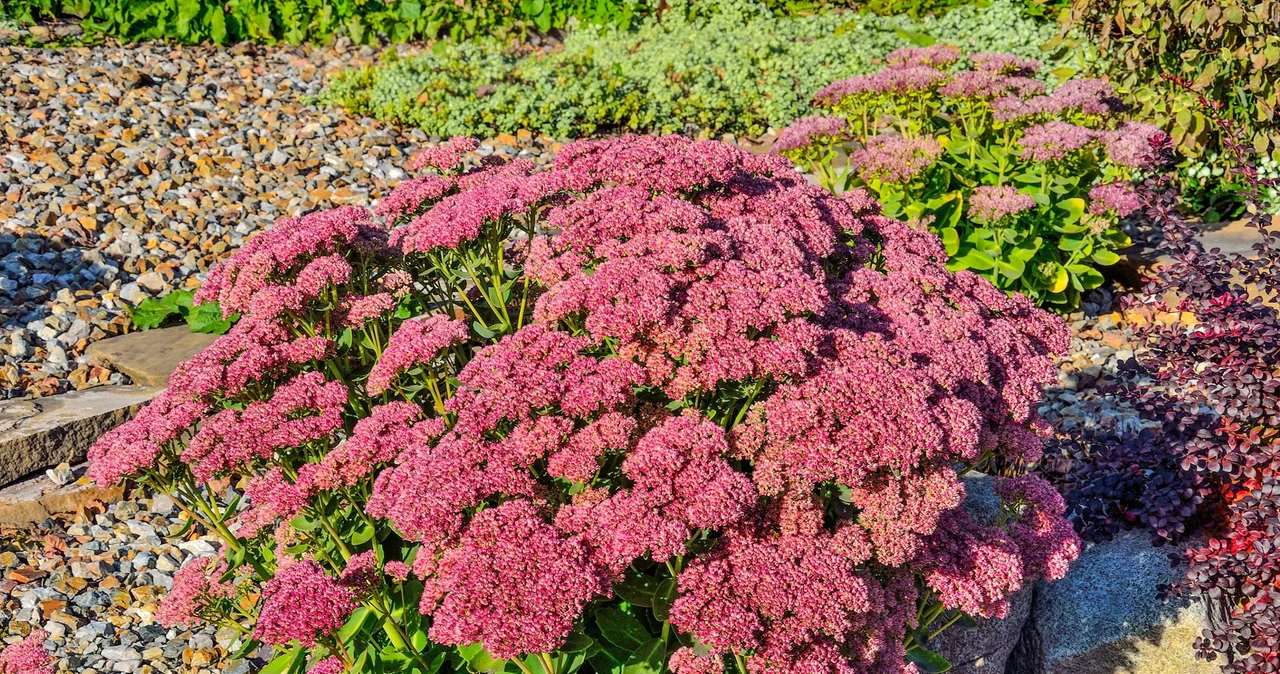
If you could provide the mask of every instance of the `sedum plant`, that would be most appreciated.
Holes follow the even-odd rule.
[[[371,213],[352,206],[283,220],[210,272],[196,299],[243,315],[230,332],[174,373],[166,393],[92,448],[92,476],[102,484],[128,478],[174,495],[191,516],[227,542],[220,554],[185,566],[157,616],[169,625],[211,622],[240,631],[245,651],[265,643],[280,649],[271,671],[605,673],[941,672],[948,666],[928,640],[973,616],[1004,616],[1010,594],[1037,577],[1060,578],[1080,549],[1059,495],[1038,476],[996,478],[1002,505],[993,521],[976,522],[963,507],[966,472],[1034,461],[1042,449],[1036,406],[1069,337],[1063,322],[967,271],[949,272],[939,239],[882,215],[868,193],[854,190],[838,197],[801,179],[785,160],[678,137],[625,137],[567,145],[549,171],[533,172],[532,162],[489,159],[467,170],[461,159],[477,142],[457,138],[418,157],[424,173],[404,181]],[[243,481],[245,500],[229,502],[213,484]]]
[[[1109,85],[1095,79],[1068,80],[1048,94],[1036,76],[1040,63],[1010,54],[978,53],[968,58],[968,67],[957,67],[961,51],[947,46],[902,49],[889,54],[887,67],[876,73],[838,81],[819,91],[814,100],[831,115],[805,118],[781,132],[773,149],[819,175],[824,185],[834,190],[864,187],[877,196],[886,214],[935,231],[942,239],[953,270],[975,270],[1006,291],[1024,293],[1038,304],[1062,311],[1076,308],[1082,294],[1104,282],[1099,269],[1119,261],[1115,250],[1131,243],[1117,224],[1141,205],[1130,184],[1135,171],[1148,164],[1148,140],[1162,133],[1153,126],[1121,121],[1121,105]],[[835,168],[837,156],[847,140],[858,143],[842,169]]]

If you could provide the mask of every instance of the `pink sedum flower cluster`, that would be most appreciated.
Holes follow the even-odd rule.
[[[49,634],[42,630],[33,630],[19,642],[4,647],[0,652],[0,674],[53,674],[55,670],[53,658],[44,648],[44,641],[49,638]]]
[[[1074,554],[1061,506],[1034,481],[1014,480],[1001,487],[1018,515],[1007,528],[967,536],[959,468],[994,460],[1034,460],[1041,448],[1035,411],[1042,386],[1057,380],[1051,356],[1068,346],[1062,322],[968,272],[950,273],[939,239],[883,216],[865,191],[836,196],[807,182],[784,159],[676,137],[623,138],[568,144],[549,171],[519,161],[460,168],[471,141],[456,139],[423,155],[439,174],[405,182],[378,207],[386,232],[359,208],[309,215],[262,235],[213,272],[203,294],[247,316],[206,354],[184,366],[167,396],[95,447],[95,476],[143,475],[193,489],[222,477],[243,478],[249,506],[232,521],[239,543],[273,548],[255,559],[262,600],[252,634],[264,643],[327,647],[355,607],[392,600],[414,601],[432,642],[446,646],[480,645],[496,658],[552,653],[601,606],[616,606],[618,585],[638,572],[659,573],[678,588],[669,623],[701,644],[669,656],[675,674],[721,672],[730,655],[742,656],[750,674],[903,672],[923,581],[950,607],[997,616],[1008,594],[1037,576],[1059,576]],[[205,561],[182,571],[165,619],[182,625],[232,590],[210,579]],[[916,78],[935,81],[951,52],[899,53],[901,86]],[[903,139],[883,169],[902,176],[941,148]],[[423,314],[403,321],[395,307]]]
[[[968,208],[969,215],[979,221],[993,223],[1032,209],[1037,205],[1034,198],[1012,186],[984,186],[976,187],[970,197]]]
[[[282,568],[262,589],[263,606],[253,633],[254,638],[271,645],[284,645],[296,640],[305,647],[314,647],[318,641],[337,631],[356,607],[355,591],[326,574],[316,561],[305,560]]]

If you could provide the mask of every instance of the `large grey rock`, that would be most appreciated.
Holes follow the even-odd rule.
[[[1161,602],[1156,589],[1179,579],[1182,570],[1170,566],[1169,554],[1177,549],[1152,546],[1146,532],[1133,531],[1120,534],[1113,541],[1089,545],[1064,579],[1051,584],[1039,584],[1032,619],[1042,639],[1047,674],[1218,674],[1218,665],[1196,660],[1192,642],[1208,624],[1202,603]]]
[[[83,460],[88,449],[101,434],[132,417],[142,405],[157,396],[163,389],[155,387],[133,386],[115,386],[89,389],[48,397],[0,402],[0,485],[6,485],[30,473],[55,466],[64,462],[73,463]]]
[[[130,377],[136,385],[162,387],[167,386],[170,373],[182,362],[202,351],[218,336],[191,332],[185,325],[176,327],[135,332],[96,342],[88,346],[85,353]]]
[[[1032,606],[1032,587],[1027,586],[1011,597],[1011,607],[1009,615],[1003,619],[978,619],[978,626],[970,629],[949,628],[931,642],[931,648],[948,660],[953,667],[948,671],[952,674],[1004,674],[1009,657],[1020,640],[1024,626],[1030,615]]]

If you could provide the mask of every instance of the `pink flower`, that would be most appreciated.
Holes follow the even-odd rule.
[[[241,514],[238,520],[241,526],[236,532],[237,537],[245,539],[253,538],[264,528],[279,520],[289,521],[298,516],[308,506],[308,500],[314,493],[317,468],[314,464],[307,464],[298,470],[298,477],[293,483],[286,479],[280,467],[274,466],[265,473],[251,478],[244,493],[253,507]]]
[[[562,646],[586,604],[595,597],[612,594],[608,578],[590,563],[585,545],[576,537],[564,537],[541,518],[532,503],[517,500],[484,510],[475,516],[458,546],[445,552],[438,562],[437,573],[424,592],[421,609],[433,619],[429,635],[436,642],[452,645],[480,643],[497,658],[509,658],[528,653],[552,652]]]
[[[1010,606],[1007,595],[1020,589],[1029,578],[1024,577],[1021,550],[1005,533],[993,527],[979,525],[962,508],[947,514],[918,562],[925,570],[925,579],[942,603],[950,609],[958,609],[974,616],[1003,618],[1007,616]]]
[[[253,633],[254,638],[271,645],[284,645],[296,639],[302,646],[309,648],[315,647],[318,639],[324,638],[340,629],[356,606],[354,591],[327,576],[316,561],[305,560],[278,570],[277,575],[266,583],[262,592],[262,608]]]
[[[466,325],[460,321],[448,319],[441,315],[433,315],[423,318],[410,319],[402,323],[391,336],[382,355],[372,368],[366,382],[366,388],[370,395],[377,395],[387,390],[398,373],[413,365],[430,363],[441,355],[442,351],[453,345],[466,342],[468,335]]]
[[[322,337],[308,337],[292,338],[282,322],[247,318],[237,323],[228,333],[219,337],[207,348],[179,365],[169,377],[170,389],[195,399],[216,395],[233,398],[241,394],[249,383],[267,380],[284,375],[290,367],[324,359],[330,354],[334,346],[332,342]]]
[[[342,415],[347,402],[348,391],[341,382],[327,382],[321,372],[309,372],[298,376],[276,389],[269,400],[250,403],[243,411],[227,409],[209,417],[187,445],[181,456],[198,479],[207,480],[216,474],[242,470],[256,459],[270,458],[277,449],[300,446],[308,442],[325,439],[342,426]]]
[[[729,145],[712,141],[691,141],[679,136],[626,136],[610,139],[577,142],[567,145],[556,154],[555,169],[578,176],[574,182],[609,183],[674,194],[701,189],[726,182],[737,174],[743,166],[745,153]]]
[[[1117,216],[1123,218],[1142,208],[1143,203],[1141,198],[1128,184],[1117,182],[1092,187],[1089,193],[1090,200],[1089,211],[1095,214],[1113,213]]]
[[[212,556],[193,558],[174,575],[173,586],[161,602],[156,612],[156,619],[163,625],[171,627],[196,627],[203,623],[200,613],[213,601],[220,599],[234,599],[237,595],[236,587],[219,581],[218,577],[226,571],[225,566],[216,563],[216,558]]]
[[[321,661],[312,666],[310,670],[308,670],[308,674],[342,674],[345,670],[345,666],[340,658],[336,656],[332,656]]]
[[[324,490],[355,485],[362,479],[372,474],[378,465],[391,462],[414,443],[437,437],[445,432],[443,420],[422,421],[424,412],[417,405],[402,401],[396,401],[373,407],[369,416],[358,421],[350,437],[343,443],[325,455],[320,464],[316,477],[316,485]]]
[[[1134,122],[1125,122],[1120,126],[1119,130],[1105,140],[1108,158],[1113,162],[1122,166],[1133,168],[1143,168],[1150,167],[1157,157],[1153,148],[1166,135],[1157,127],[1149,124]]]
[[[837,139],[844,133],[847,123],[843,118],[828,116],[809,116],[795,120],[780,132],[772,147],[772,152],[777,153],[803,148],[815,143],[825,143]]]
[[[743,519],[756,502],[756,491],[746,476],[735,471],[723,457],[728,451],[723,429],[697,414],[671,418],[646,434],[623,463],[622,471],[634,485],[611,496],[585,492],[577,505],[562,507],[555,523],[565,532],[582,533],[593,549],[593,558],[616,575],[647,552],[658,563],[685,553],[685,544],[698,529],[719,529]]]
[[[374,207],[374,214],[385,219],[389,225],[398,223],[401,219],[421,214],[424,208],[429,208],[454,189],[456,183],[454,179],[438,176],[426,176],[403,180]]]
[[[1026,577],[1042,576],[1047,580],[1058,580],[1065,576],[1070,565],[1079,555],[1082,549],[1081,541],[1068,520],[1063,517],[1065,503],[1062,497],[1047,481],[1035,475],[1025,475],[1020,477],[995,479],[994,489],[1006,505],[1014,510],[1019,516],[1008,528],[1009,534],[1017,544],[1023,557],[1023,572]]]
[[[587,339],[551,329],[547,324],[534,323],[479,351],[458,375],[460,385],[453,398],[446,402],[446,409],[458,415],[455,428],[468,435],[476,436],[494,429],[502,422],[518,422],[551,405],[557,405],[569,415],[584,416],[631,400],[632,388],[642,382],[641,367],[620,358],[598,360],[579,353],[588,343]]]
[[[6,646],[0,652],[0,674],[53,674],[55,670],[52,656],[44,649],[43,642],[49,638],[49,634],[42,630],[33,630],[20,642]]]
[[[403,562],[399,561],[388,561],[384,566],[384,570],[388,577],[397,582],[403,582],[410,576],[411,568]]]
[[[489,176],[487,180],[476,182],[472,188],[444,197],[431,208],[391,233],[390,242],[406,253],[424,253],[439,249],[455,249],[480,237],[486,226],[495,227],[506,221],[525,214],[531,209],[552,199],[569,187],[562,173],[540,173],[529,175],[497,173]]]
[[[411,165],[412,170],[419,170],[425,168],[433,168],[446,173],[454,171],[462,165],[466,154],[475,151],[479,145],[477,139],[461,136],[455,136],[447,141],[433,147],[421,151],[414,159]]]
[[[256,295],[267,286],[280,284],[273,280],[292,270],[296,271],[313,258],[341,254],[349,250],[376,250],[385,245],[385,234],[373,226],[368,212],[361,207],[349,206],[326,211],[320,211],[298,218],[284,218],[266,231],[250,239],[232,256],[214,267],[196,295],[196,304],[217,301],[225,317],[235,313],[248,313],[254,308]],[[319,281],[321,269],[314,272]]]
[[[147,469],[157,468],[157,462],[167,446],[205,417],[209,405],[201,400],[192,400],[171,388],[161,394],[129,421],[103,434],[87,452],[91,463],[87,475],[100,485],[109,485]]]
[[[1047,123],[1026,128],[1019,142],[1023,149],[1021,155],[1023,159],[1045,162],[1064,159],[1070,154],[1087,146],[1099,138],[1099,132],[1087,128],[1060,121],[1052,121]]]
[[[342,324],[349,327],[358,329],[370,320],[378,318],[395,308],[395,298],[388,292],[362,296],[357,295],[344,297],[338,311]]]
[[[692,648],[681,647],[672,653],[668,661],[668,667],[673,674],[724,674],[726,670],[722,655],[697,655]]]
[[[989,71],[978,70],[956,72],[947,84],[938,89],[940,95],[952,97],[992,99],[1013,91],[1022,96],[1034,93],[1038,93],[1043,90],[1043,83],[1026,77],[1012,77]]]
[[[901,666],[901,652],[887,646],[900,638],[907,625],[906,611],[914,614],[915,593],[887,570],[882,579],[859,567],[869,555],[869,546],[856,524],[845,523],[833,534],[823,526],[821,506],[806,496],[785,500],[767,519],[753,526],[733,527],[723,534],[715,550],[690,562],[678,577],[680,595],[669,612],[672,626],[691,633],[714,655],[756,649],[757,655],[748,660],[764,671],[829,671],[825,669],[808,670],[801,664],[818,657],[827,663],[876,671],[895,663]],[[884,650],[853,648],[843,657],[828,645],[834,642],[855,645],[869,634],[884,642]]]
[[[943,150],[936,140],[929,138],[906,139],[899,137],[879,137],[869,140],[867,146],[854,151],[849,160],[856,166],[859,177],[867,181],[875,180],[888,183],[904,183],[909,181],[934,163]]]
[[[1040,69],[1041,63],[1034,59],[1025,59],[1012,54],[998,53],[978,53],[969,56],[976,70],[995,73],[1001,75],[1008,75],[1024,77],[1031,77]]]
[[[976,187],[970,198],[968,212],[971,217],[981,222],[993,223],[1037,207],[1035,199],[1011,186],[984,186]]]

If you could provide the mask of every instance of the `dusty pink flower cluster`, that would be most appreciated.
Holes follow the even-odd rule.
[[[218,599],[234,599],[239,593],[233,585],[221,582],[219,578],[228,569],[213,556],[196,557],[184,566],[174,575],[172,587],[161,603],[156,613],[156,620],[163,625],[193,627],[199,625],[201,612]]]
[[[937,141],[930,137],[916,138],[904,138],[893,136],[871,138],[864,147],[857,150],[851,155],[850,160],[857,168],[858,174],[862,179],[868,181],[875,180],[886,183],[905,183],[919,175],[935,161],[942,152],[942,148]]]
[[[171,476],[187,495],[215,477],[243,478],[250,507],[231,521],[237,545],[249,546],[263,600],[251,633],[262,642],[332,648],[334,634],[360,604],[378,614],[416,578],[423,590],[414,600],[430,640],[447,647],[480,644],[498,659],[560,650],[592,606],[616,606],[615,588],[640,562],[666,573],[679,588],[669,621],[704,647],[674,651],[668,666],[678,674],[718,673],[729,656],[742,656],[751,674],[912,671],[905,658],[924,578],[949,608],[998,615],[1007,594],[1037,576],[1059,576],[1073,555],[1061,506],[1035,482],[1014,480],[1002,487],[1013,513],[1006,528],[965,528],[960,470],[995,458],[1033,460],[1041,449],[1035,410],[1043,386],[1056,380],[1051,356],[1068,346],[1063,322],[968,272],[950,273],[939,239],[882,216],[868,193],[854,190],[839,197],[808,183],[782,158],[676,137],[628,137],[567,145],[547,172],[518,161],[455,172],[471,141],[455,139],[424,158],[450,184],[407,181],[383,203],[384,232],[359,208],[306,216],[261,236],[213,272],[202,294],[250,317],[182,370],[169,394],[94,448],[96,477]],[[229,593],[204,561],[183,570],[164,615],[179,625]],[[514,319],[501,335],[469,330],[480,295],[508,296]],[[905,139],[882,169],[901,177],[941,148]],[[949,51],[897,55],[904,71],[944,64]],[[390,307],[411,305],[426,315],[402,321]],[[264,314],[253,306],[284,297]],[[341,666],[324,659],[313,672]]]
[[[817,142],[828,142],[833,139],[837,139],[842,136],[847,125],[844,119],[832,116],[807,116],[794,121],[780,132],[772,147],[772,151],[778,153],[805,147]]]
[[[5,647],[0,652],[0,674],[53,674],[55,670],[52,658],[43,646],[45,640],[49,637],[48,633],[42,630],[34,630],[19,642]]]
[[[1031,209],[1036,207],[1035,199],[1030,195],[1023,193],[1013,186],[984,186],[976,187],[970,197],[968,209],[970,216],[982,222],[997,222],[1003,219]]]
[[[431,636],[445,643],[481,642],[505,655],[556,647],[569,631],[564,612],[610,595],[607,582],[640,557],[669,562],[688,553],[687,543],[699,530],[725,531],[715,554],[695,561],[679,577],[683,594],[673,609],[672,622],[720,653],[753,651],[752,671],[777,672],[824,666],[903,667],[903,635],[916,608],[912,566],[926,560],[942,519],[959,507],[965,492],[953,466],[995,452],[1035,459],[1040,439],[1031,431],[1039,389],[1055,377],[1048,354],[1066,348],[1063,324],[969,273],[950,274],[937,239],[876,215],[872,203],[853,194],[839,200],[768,159],[724,151],[697,153],[689,141],[640,139],[577,144],[558,159],[557,168],[607,185],[553,207],[544,220],[555,236],[534,238],[525,271],[547,286],[534,311],[540,321],[480,351],[458,376],[462,386],[447,405],[457,422],[440,440],[409,450],[378,481],[369,509],[423,544],[414,570],[435,588],[423,602],[436,621]],[[648,412],[632,392],[643,386],[661,389],[672,401],[712,395],[731,382],[767,382],[772,394],[732,412],[739,420],[713,422],[706,411]],[[860,517],[828,529],[808,495],[827,483],[845,484]],[[543,464],[551,476],[587,486],[557,509],[534,474]],[[528,589],[541,550],[558,550],[559,564],[542,563],[559,593],[547,597]],[[517,554],[499,545],[489,512],[527,540]],[[881,268],[869,267],[871,231],[880,242]],[[897,571],[887,579],[864,570],[871,560]],[[759,493],[788,504],[781,510],[760,509]],[[679,656],[694,672],[710,660]],[[735,460],[754,465],[750,478],[737,470]],[[1021,549],[1011,543],[1012,561],[1022,567]],[[498,512],[482,506],[503,499]]]
[[[295,640],[306,647],[313,647],[321,639],[338,630],[356,607],[356,595],[355,590],[326,574],[317,562],[305,560],[280,569],[274,577],[264,585],[262,592],[263,607],[253,633],[254,638],[268,644],[283,645]]]

